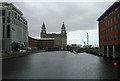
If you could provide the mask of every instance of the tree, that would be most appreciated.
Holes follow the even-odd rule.
[[[67,49],[70,49],[70,45],[67,45]]]
[[[37,46],[39,50],[44,48],[44,47],[43,43],[39,41],[37,45]]]

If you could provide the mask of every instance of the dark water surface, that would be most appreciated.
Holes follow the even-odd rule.
[[[93,55],[85,53],[74,54],[67,51],[56,51],[54,52],[45,52],[34,54],[29,55],[15,58],[5,60],[4,59],[2,65],[3,63],[2,71],[3,69],[3,79],[116,79],[120,78],[120,66],[119,64],[116,66],[113,65],[114,61],[111,59],[105,58],[98,56]]]

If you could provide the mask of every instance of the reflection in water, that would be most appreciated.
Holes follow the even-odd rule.
[[[34,54],[29,55],[27,56],[19,57],[11,59],[4,60],[3,63],[3,78],[14,79],[50,79],[101,79],[114,79],[118,78],[119,69],[120,67],[116,66],[116,68],[113,64],[114,62],[110,59],[105,58],[85,53],[74,54],[67,51],[57,51],[53,52],[45,52]]]

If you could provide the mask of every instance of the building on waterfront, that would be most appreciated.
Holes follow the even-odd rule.
[[[99,23],[99,45],[101,49],[101,52],[103,56],[106,55],[107,57],[112,56],[113,56],[114,59],[116,56],[120,56],[120,1],[119,1],[117,2],[116,2],[105,11],[97,20]]]
[[[29,47],[33,48],[37,48],[37,39],[33,38],[29,36],[28,38],[29,42]]]
[[[54,49],[54,38],[45,38],[37,39],[30,37],[29,38],[29,47],[33,48],[31,49],[38,48],[39,48],[39,44],[42,44],[42,48],[45,49]]]
[[[55,45],[54,44],[54,38],[40,38],[42,39],[38,39],[38,44],[42,43],[45,50],[46,49],[54,49]]]
[[[2,16],[0,14],[0,57],[2,54]],[[0,8],[1,10],[1,5]]]
[[[2,34],[1,33],[0,35],[2,35],[2,51],[4,53],[11,53],[13,51],[17,51],[20,47],[27,46],[28,44],[28,27],[27,23],[28,24],[27,20],[23,17],[23,13],[11,3],[10,3],[2,2],[4,3],[0,3],[1,8],[0,9],[0,16],[2,19]]]
[[[44,23],[43,22],[41,33],[41,38],[54,38],[54,44],[55,42],[54,46],[55,44],[55,48],[61,49],[65,49],[67,45],[67,35],[65,25],[63,22],[61,29],[61,33],[60,34],[52,33],[48,34],[46,31],[46,28]]]

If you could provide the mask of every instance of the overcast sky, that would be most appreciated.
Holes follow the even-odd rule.
[[[99,16],[103,14],[104,11],[110,7],[113,2],[13,2],[14,5],[23,12],[24,16],[28,21],[29,26],[29,36],[31,36],[35,38],[39,38],[40,36],[41,27],[43,22],[45,23],[46,27],[48,33],[54,32],[55,33],[60,33],[61,29],[62,22],[64,22],[66,27],[67,33],[67,39],[68,37],[67,43],[70,44],[83,44],[82,39],[86,42],[87,37],[86,39],[87,34],[85,33],[89,33],[89,40],[90,40],[89,44],[94,45],[98,45],[98,22],[96,21]]]

